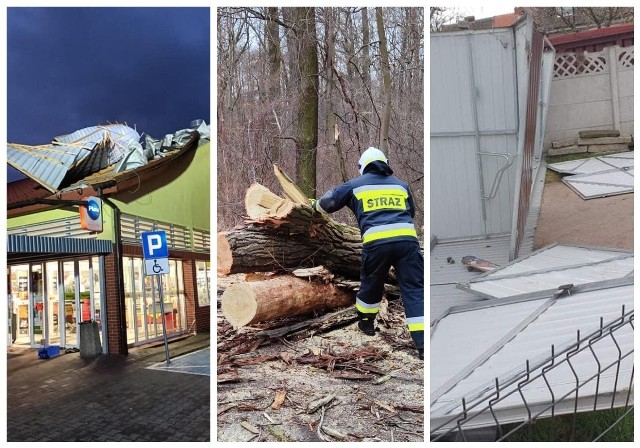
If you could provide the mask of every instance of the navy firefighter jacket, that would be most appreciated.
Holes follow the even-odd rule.
[[[381,161],[373,161],[365,167],[364,174],[328,191],[319,199],[317,204],[318,208],[328,213],[333,213],[347,205],[354,213],[358,222],[364,244],[368,246],[395,241],[408,240],[417,240],[417,234],[413,223],[414,209],[413,199],[408,184],[393,176],[393,172],[387,164]]]

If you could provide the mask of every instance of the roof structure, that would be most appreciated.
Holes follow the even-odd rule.
[[[139,181],[142,177],[154,174],[155,170],[165,166],[210,138],[208,125],[200,120],[193,121],[194,128],[184,129],[165,136],[162,140],[157,140],[145,135],[145,149],[138,141],[140,137],[137,131],[124,125],[113,125],[89,127],[64,136],[56,137],[51,145],[29,146],[14,144],[8,144],[8,163],[22,171],[29,178],[8,184],[7,193],[7,204],[22,207],[31,202],[50,197],[62,198],[71,191],[79,191],[86,188],[95,190],[101,185],[125,182],[131,179]]]
[[[432,437],[461,428],[468,430],[525,421],[532,418],[608,408],[629,405],[633,400],[633,318],[634,314],[633,251],[556,244],[541,249],[484,274],[467,273],[465,285],[460,285],[473,301],[449,308],[431,323],[431,371],[430,392]]]
[[[633,285],[609,284],[596,290],[555,297],[528,299],[497,299],[467,306],[453,311],[437,323],[431,334],[431,432],[455,427],[457,419],[468,418],[467,412],[476,407],[465,428],[494,426],[497,417],[501,424],[523,421],[535,411],[541,416],[550,416],[552,402],[554,414],[582,411],[615,407],[633,400],[631,390],[633,371]],[[540,375],[546,367],[546,375]]]
[[[196,127],[177,131],[172,134],[168,134],[160,141],[145,135],[145,149],[140,142],[141,137],[136,130],[122,124],[110,124],[84,128],[67,135],[55,137],[51,144],[35,146],[8,143],[7,161],[12,166],[53,193],[76,187],[88,178],[107,180],[115,178],[117,174],[133,170],[146,165],[151,161],[174,154],[200,138],[209,139],[209,127],[199,119],[191,123]]]
[[[9,164],[30,178],[35,180],[53,193],[64,185],[65,178],[80,179],[89,173],[94,172],[114,164],[123,159],[126,154],[134,149],[140,139],[140,135],[133,129],[121,124],[110,124],[85,128],[63,136],[55,137],[51,144],[35,146],[23,145],[12,143],[8,144],[7,160]]]
[[[570,293],[578,288],[597,288],[600,283],[611,280],[627,278],[633,274],[633,253],[629,251],[601,249],[564,245],[551,245],[493,271],[472,279],[467,283],[458,287],[487,298],[524,297],[548,297],[553,294],[565,292]]]
[[[598,172],[610,170],[614,168],[618,168],[622,169],[634,166],[634,152],[626,152],[622,153],[612,154],[606,156],[592,157],[550,164],[547,165],[547,168],[562,174],[590,174]]]
[[[563,177],[562,181],[584,199],[589,199],[634,192],[634,163],[633,152],[622,153],[563,162],[548,165],[548,169],[570,176]]]
[[[580,48],[587,48],[591,51],[597,51],[607,45],[613,45],[617,44],[621,46],[633,45],[634,29],[634,23],[629,23],[614,25],[607,27],[599,28],[576,32],[572,32],[560,34],[553,34],[548,37],[550,41],[557,51],[571,51]]]

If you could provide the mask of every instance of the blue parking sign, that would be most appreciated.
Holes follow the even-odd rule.
[[[153,231],[151,232],[143,232],[141,235],[144,258],[147,259],[169,258],[168,249],[166,241],[166,235],[165,231]]]

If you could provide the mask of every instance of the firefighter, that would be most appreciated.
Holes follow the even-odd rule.
[[[361,286],[356,298],[356,306],[359,330],[370,336],[375,334],[374,320],[378,312],[384,289],[384,284],[391,266],[395,268],[407,319],[407,324],[412,338],[418,350],[418,357],[423,360],[424,346],[424,289],[423,282],[424,262],[413,221],[414,213],[413,199],[408,185],[394,176],[387,159],[379,149],[371,147],[364,151],[360,158],[358,167],[361,176],[351,180],[327,192],[319,200],[312,200],[312,207],[319,212],[332,213],[346,206],[350,208],[356,216],[363,240],[360,275]]]

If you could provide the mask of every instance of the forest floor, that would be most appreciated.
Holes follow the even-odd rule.
[[[253,441],[424,441],[424,362],[418,359],[405,324],[403,307],[399,301],[383,301],[377,321],[378,333],[370,338],[358,330],[354,311],[330,313],[320,319],[335,317],[339,325],[321,333],[308,328],[286,337],[274,338],[260,337],[263,326],[234,330],[225,320],[218,308],[217,331],[218,362],[217,441]],[[242,280],[244,275],[218,277],[218,295],[232,282]],[[270,331],[310,318],[306,317],[268,324]],[[328,402],[324,405],[316,403],[323,399]]]

